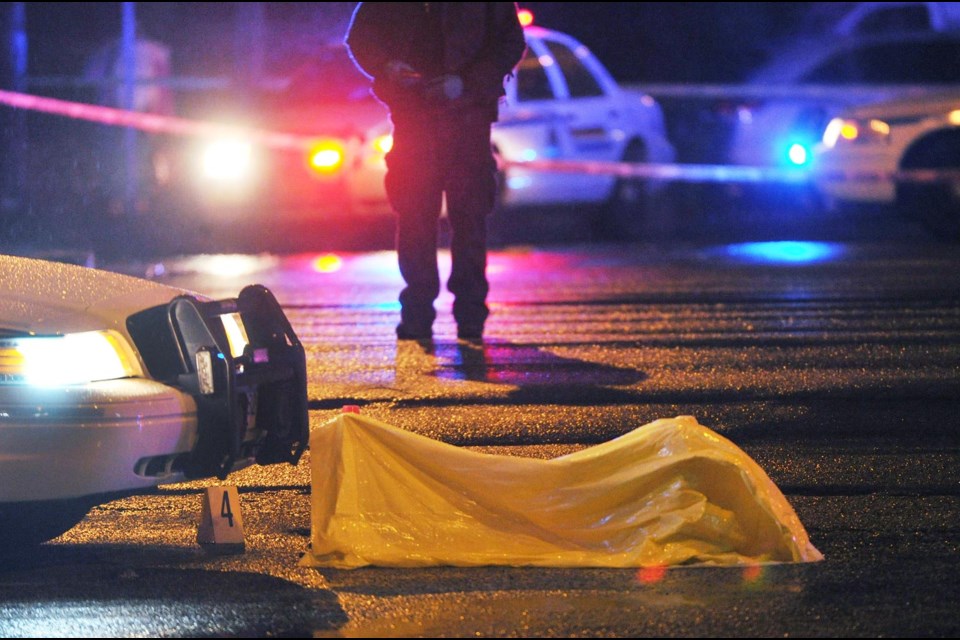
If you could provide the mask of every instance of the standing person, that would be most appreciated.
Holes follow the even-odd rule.
[[[446,286],[454,296],[453,312],[459,339],[481,340],[489,309],[486,303],[489,285],[486,275],[487,247],[487,218],[496,201],[496,162],[490,146],[491,125],[496,120],[506,78],[510,76],[527,49],[515,2],[359,2],[353,16],[345,41],[357,66],[373,80],[373,93],[390,109],[394,143],[386,158],[385,192],[397,216],[396,244],[399,268],[406,285],[400,293],[401,317],[396,330],[399,339],[430,340],[440,286],[437,258],[438,226],[444,195],[451,229],[451,274]]]

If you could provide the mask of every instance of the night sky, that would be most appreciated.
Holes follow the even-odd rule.
[[[779,39],[788,37],[806,29],[813,29],[814,5],[844,5],[849,3],[751,2],[639,2],[553,3],[527,2],[520,5],[531,10],[541,25],[570,33],[590,47],[619,81],[672,82],[737,82],[767,58]]]
[[[617,79],[626,82],[736,82],[768,56],[779,38],[791,35],[810,21],[810,15],[830,4],[835,8],[849,3],[746,2],[602,2],[580,3],[525,2],[520,5],[533,11],[539,24],[572,34],[590,47],[603,60]],[[175,72],[184,75],[222,75],[245,42],[233,36],[237,3],[199,2],[135,2],[138,23],[147,34],[172,46]],[[99,44],[120,32],[121,3],[78,3],[30,2],[26,3],[30,75],[48,76],[80,74],[83,62]],[[296,3],[264,2],[270,39],[266,49],[270,54],[307,55],[318,40],[340,37],[355,3]]]

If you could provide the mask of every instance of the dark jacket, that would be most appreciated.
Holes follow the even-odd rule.
[[[438,109],[482,108],[489,114],[491,120],[496,120],[498,102],[504,94],[504,82],[522,58],[526,45],[515,2],[442,2],[436,3],[360,2],[355,10],[346,39],[346,44],[357,66],[373,80],[373,90],[376,96],[390,108],[391,112]],[[457,75],[462,80],[463,92],[458,99],[438,102],[425,94],[424,87],[428,86],[431,78],[427,77],[415,86],[403,87],[387,79],[386,64],[392,60],[409,61],[417,57],[416,48],[424,45],[415,26],[425,10],[439,12],[436,23],[443,32],[438,35],[436,50],[443,57],[432,65],[434,73]]]

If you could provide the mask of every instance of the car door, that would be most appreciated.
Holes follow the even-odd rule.
[[[601,84],[578,58],[569,45],[543,35],[532,36],[528,30],[526,55],[518,66],[515,81],[507,84],[507,99],[500,112],[500,119],[494,128],[493,141],[502,158],[508,162],[564,160],[596,160],[617,159],[618,150],[610,132],[609,124],[599,115],[605,113],[598,105],[607,102]],[[505,174],[504,203],[508,205],[530,205],[603,200],[609,192],[611,177],[580,171],[552,171],[509,164]]]
[[[573,40],[557,34],[543,39],[543,43],[548,50],[554,63],[552,67],[559,73],[561,94],[556,108],[561,129],[561,137],[567,144],[567,154],[570,159],[607,161],[618,160],[623,138],[616,134],[616,124],[620,116],[618,104],[613,95],[614,88],[606,86],[598,63],[584,46]]]

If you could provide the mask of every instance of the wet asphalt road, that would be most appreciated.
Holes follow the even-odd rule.
[[[683,242],[597,245],[508,245],[490,255],[492,317],[483,346],[457,342],[444,293],[433,344],[398,343],[393,336],[399,281],[391,251],[212,256],[116,263],[112,267],[223,298],[254,281],[273,289],[307,349],[311,425],[321,425],[348,403],[391,424],[443,441],[492,453],[550,457],[609,440],[657,418],[690,415],[738,444],[762,466],[789,499],[825,561],[749,568],[676,567],[653,579],[633,570],[490,568],[316,570],[297,565],[309,542],[310,452],[298,465],[248,469],[228,479],[239,487],[245,534],[244,552],[228,554],[196,544],[202,489],[217,482],[184,483],[95,508],[80,525],[32,554],[0,568],[0,633],[7,637],[685,637],[955,637],[960,629],[960,523],[960,248],[896,232],[856,241],[778,244]]]

